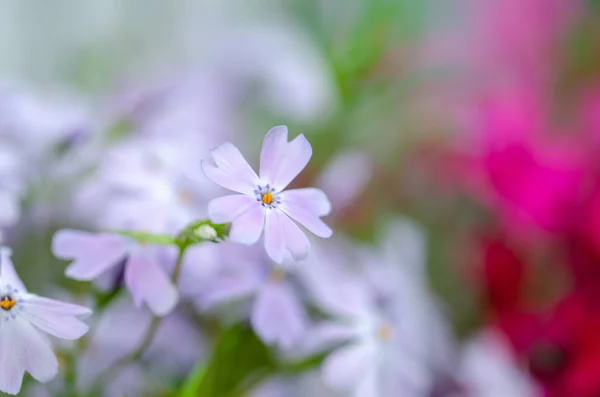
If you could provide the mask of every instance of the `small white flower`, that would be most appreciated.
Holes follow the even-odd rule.
[[[12,250],[0,246],[0,391],[10,394],[16,394],[20,391],[23,377],[25,372],[29,372],[33,378],[41,382],[48,382],[55,377],[58,371],[58,362],[44,333],[60,338],[70,340],[78,339],[88,331],[88,326],[76,318],[92,313],[87,308],[42,297],[27,292],[23,284],[16,273],[10,258]]]

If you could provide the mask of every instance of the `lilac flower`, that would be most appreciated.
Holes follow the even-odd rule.
[[[21,157],[16,153],[16,149],[12,145],[2,142],[0,145],[0,241],[2,241],[2,232],[1,228],[13,225],[19,217],[20,211],[19,205],[20,195],[22,193],[24,182],[22,177],[16,172],[23,166]]]
[[[336,215],[348,207],[365,189],[371,179],[373,169],[373,165],[367,155],[363,152],[356,150],[345,150],[335,155],[325,166],[323,171],[318,177],[316,181],[316,186],[321,188],[327,195],[330,199]]]
[[[274,264],[266,258],[262,252],[257,252],[252,248],[230,245],[224,243],[219,245],[223,262],[219,266],[220,271],[204,286],[198,300],[201,307],[205,309],[225,303],[241,300],[245,303],[249,303],[249,314],[250,322],[255,332],[266,344],[277,345],[285,349],[291,348],[307,330],[308,316],[303,305],[295,270]]]
[[[527,374],[519,368],[516,360],[512,357],[508,343],[499,333],[492,331],[483,331],[468,341],[463,349],[462,356],[457,369],[458,380],[465,390],[465,396],[472,397],[502,397],[506,396],[525,397],[542,395],[541,390]]]
[[[302,170],[307,164],[312,154],[312,147],[302,134],[289,143],[287,127],[279,126],[271,129],[264,138],[260,159],[260,178],[253,170],[236,147],[230,143],[225,143],[213,149],[210,153],[217,166],[202,161],[202,168],[205,175],[215,183],[242,194],[225,196],[211,201],[208,208],[209,216],[213,222],[219,223],[232,222],[229,238],[233,241],[249,245],[254,244],[265,230],[264,242],[267,253],[276,263],[282,263],[287,250],[295,260],[305,259],[310,249],[310,244],[307,237],[294,220],[301,224],[319,237],[329,238],[333,231],[319,218],[331,212],[331,206],[325,194],[319,189],[307,188],[284,191],[287,186]]]
[[[74,230],[66,229],[57,232],[53,238],[52,249],[55,256],[61,259],[74,260],[65,272],[66,276],[76,280],[92,280],[124,262],[125,266],[124,281],[131,293],[137,306],[145,302],[153,313],[160,316],[167,314],[174,308],[178,301],[178,292],[164,269],[160,264],[161,252],[159,247],[142,245],[127,237],[114,234],[97,234]]]
[[[75,340],[84,335],[88,330],[88,326],[76,317],[88,315],[92,312],[85,307],[69,304],[28,293],[16,272],[10,258],[11,252],[8,248],[0,247],[0,391],[10,394],[16,394],[20,391],[24,372],[28,372],[37,380],[41,382],[48,382],[58,374],[58,361],[51,348],[48,340],[40,331],[62,339]]]
[[[128,139],[111,149],[103,158],[98,169],[79,194],[78,200],[78,210],[88,219],[91,212],[95,217],[88,220],[101,229],[141,230],[158,233],[175,233],[192,220],[206,217],[206,206],[208,199],[216,196],[215,186],[198,171],[196,175],[190,172],[188,165],[198,156],[185,147],[193,143],[172,139],[147,138]]]
[[[394,395],[400,389],[403,395],[419,397],[428,394],[433,390],[435,373],[446,365],[451,355],[451,344],[447,327],[425,285],[423,270],[422,236],[414,226],[405,222],[395,222],[383,235],[381,249],[355,248],[356,244],[351,245],[318,247],[311,252],[311,256],[302,269],[310,295],[321,308],[338,319],[324,322],[308,331],[301,345],[304,351],[312,352],[334,348],[322,365],[323,380],[334,390],[354,396]]]

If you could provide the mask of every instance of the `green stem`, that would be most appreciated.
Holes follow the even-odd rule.
[[[155,336],[163,317],[153,316],[152,320],[141,343],[140,343],[136,349],[129,354],[124,356],[99,375],[90,389],[91,391],[91,395],[97,395],[94,393],[103,387],[123,366],[131,362],[137,361],[144,353],[151,344]],[[179,250],[177,260],[171,276],[171,281],[176,285],[179,278],[185,252],[188,246],[187,244],[178,245]]]

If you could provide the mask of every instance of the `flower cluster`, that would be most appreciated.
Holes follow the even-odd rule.
[[[40,24],[42,10],[17,3],[2,10],[2,73],[14,67],[26,81],[59,82],[82,91],[75,93],[0,83],[0,393],[33,397],[189,397],[597,397],[600,392],[600,170],[596,162],[600,146],[599,4],[583,0],[526,0],[434,2],[405,0],[301,1],[282,7],[237,4],[234,12],[227,3],[180,0],[138,10],[98,3],[73,6],[64,25],[58,8]],[[122,80],[121,65],[132,67],[129,79]],[[161,70],[161,76],[142,76],[141,70]],[[48,45],[30,49],[37,40]]]

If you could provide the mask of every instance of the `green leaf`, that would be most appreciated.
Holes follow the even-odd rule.
[[[96,291],[94,293],[96,305],[95,304],[96,310],[102,309],[109,305],[119,294],[123,290],[119,287],[117,287],[112,290],[108,292],[104,292]]]
[[[201,362],[196,365],[194,369],[190,374],[178,394],[178,397],[194,397],[198,395],[197,392],[200,388],[205,375],[206,369],[206,364]]]
[[[240,397],[266,376],[274,371],[275,365],[268,349],[247,325],[237,324],[226,330],[219,336],[213,353],[207,365],[198,365],[186,382],[177,397],[201,396],[206,397]]]

